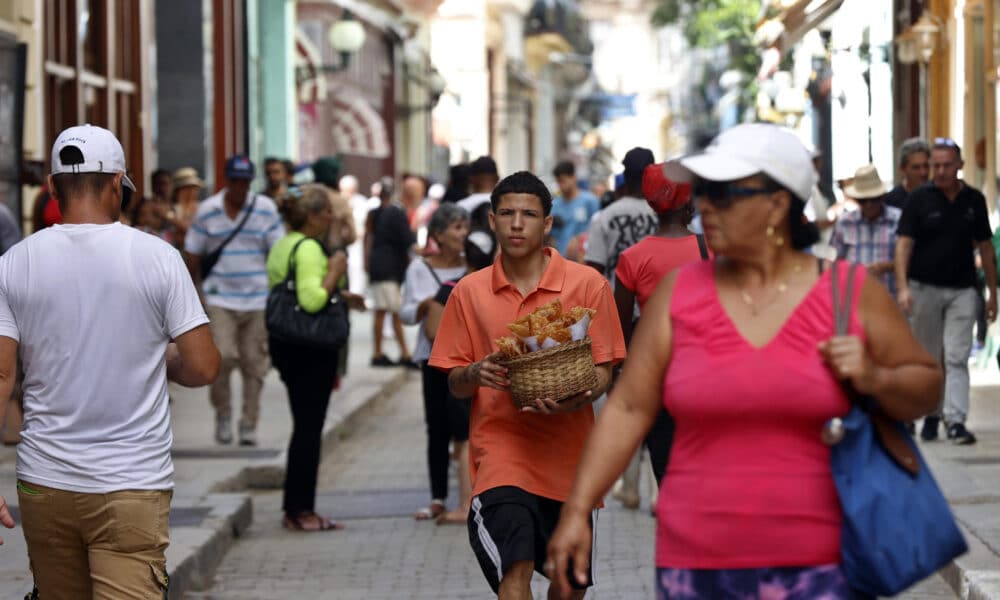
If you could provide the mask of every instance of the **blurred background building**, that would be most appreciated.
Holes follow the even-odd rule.
[[[698,149],[722,129],[750,119],[790,125],[822,154],[822,177],[827,190],[870,159],[885,177],[896,173],[898,143],[909,136],[951,137],[965,149],[964,177],[995,202],[997,169],[997,98],[1000,0],[7,0],[0,3],[0,197],[13,209],[27,215],[41,177],[47,172],[48,148],[59,129],[85,121],[110,127],[122,140],[131,172],[143,192],[153,169],[195,166],[214,190],[226,155],[246,151],[257,163],[266,156],[286,157],[303,166],[323,156],[338,156],[345,172],[359,176],[363,190],[380,176],[415,172],[443,182],[449,166],[487,153],[496,158],[502,174],[528,168],[547,178],[558,160],[574,160],[584,184],[610,179],[628,148],[647,145],[660,160]]]

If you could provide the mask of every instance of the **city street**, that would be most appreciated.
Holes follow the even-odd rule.
[[[327,457],[321,469],[317,511],[346,521],[346,530],[308,534],[285,531],[280,525],[281,492],[269,491],[254,494],[254,522],[218,568],[214,584],[208,591],[187,593],[187,600],[260,600],[278,598],[302,600],[465,599],[492,597],[471,552],[465,527],[413,521],[412,513],[427,500],[422,404],[418,377],[410,377],[409,383],[369,412],[364,422]],[[652,559],[655,522],[648,512],[645,489],[643,505],[639,511],[627,511],[610,498],[598,521],[597,587],[586,597],[594,599],[649,599],[654,597]],[[900,597],[909,600],[956,598],[944,580],[936,576]],[[533,587],[536,598],[545,598],[546,582],[536,574]],[[450,506],[456,502],[453,479]]]

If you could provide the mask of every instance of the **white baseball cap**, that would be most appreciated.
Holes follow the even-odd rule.
[[[124,152],[120,142],[110,131],[101,127],[86,124],[68,128],[60,133],[53,144],[51,155],[51,173],[54,175],[66,173],[96,173],[123,174],[122,185],[136,192],[136,187],[126,173]]]
[[[789,129],[771,124],[755,123],[738,125],[719,134],[702,153],[682,158],[681,164],[701,178],[713,181],[732,181],[762,173],[788,189],[802,201],[808,200],[817,181],[811,155],[801,140]]]

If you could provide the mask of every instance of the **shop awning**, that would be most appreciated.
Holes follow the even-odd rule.
[[[783,26],[783,30],[774,45],[784,55],[812,29],[819,25],[836,11],[842,5],[844,0],[799,0],[786,9],[775,19]]]

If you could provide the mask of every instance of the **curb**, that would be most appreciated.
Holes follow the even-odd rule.
[[[215,505],[206,521],[213,521],[205,529],[212,529],[208,538],[196,546],[194,550],[168,570],[170,582],[168,596],[169,600],[182,600],[184,594],[192,588],[209,584],[216,569],[228,550],[250,525],[253,519],[251,498],[244,494],[211,494],[206,497],[207,503]],[[173,530],[171,536],[182,532],[178,530]]]
[[[168,596],[169,600],[182,600],[186,592],[210,587],[216,569],[234,543],[251,525],[253,518],[251,496],[242,492],[248,489],[280,489],[284,484],[287,448],[279,456],[265,462],[244,466],[235,473],[218,481],[210,487],[204,502],[213,506],[202,528],[212,530],[206,539],[195,541],[193,550],[169,568],[170,586]],[[327,421],[322,436],[322,458],[331,452],[339,440],[349,435],[360,420],[367,416],[379,401],[392,395],[404,385],[409,378],[408,370],[400,369],[383,380],[371,382],[362,382],[345,390],[336,407],[331,404],[331,410],[337,410]],[[171,538],[183,535],[183,528],[171,529]]]
[[[322,434],[321,451],[321,459],[326,457],[340,439],[347,436],[360,419],[364,417],[376,402],[392,395],[408,380],[408,370],[398,368],[398,372],[379,382],[365,383],[349,388],[340,400],[341,404],[336,408],[340,413],[328,418]],[[287,456],[287,447],[275,458],[244,466],[237,473],[218,482],[209,489],[213,493],[228,493],[239,492],[249,489],[281,489],[284,484]],[[336,409],[331,402],[331,410]]]
[[[960,527],[969,547],[969,552],[953,560],[939,571],[941,575],[960,600],[1000,600],[1000,570],[997,570],[997,556],[959,520]]]

